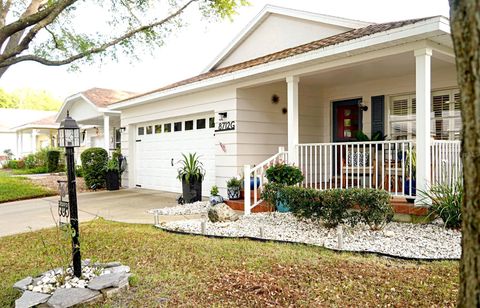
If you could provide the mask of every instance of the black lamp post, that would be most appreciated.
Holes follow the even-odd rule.
[[[80,130],[75,120],[70,117],[67,110],[67,117],[62,121],[58,130],[58,143],[59,147],[64,147],[66,150],[67,178],[68,184],[68,191],[70,211],[70,223],[73,231],[72,238],[72,252],[74,275],[80,278],[82,273],[81,268],[81,259],[79,237],[78,212],[77,206],[76,185],[75,171],[74,152],[74,147],[80,147]]]

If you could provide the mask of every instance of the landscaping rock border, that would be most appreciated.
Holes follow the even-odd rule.
[[[236,222],[213,223],[199,219],[163,223],[156,226],[164,230],[179,233],[194,234],[226,238],[246,238],[255,240],[296,243],[320,246],[331,250],[340,251],[370,253],[397,258],[413,260],[459,260],[461,253],[461,235],[460,231],[444,229],[438,221],[430,224],[390,223],[381,231],[370,231],[367,225],[357,225],[356,227],[342,226],[342,234],[339,239],[338,229],[328,229],[315,222],[299,221],[290,213],[260,213],[247,216],[243,216]],[[202,222],[203,226],[204,233],[202,233]]]
[[[91,266],[89,260],[82,260],[82,279],[74,277],[72,268],[67,268],[65,278],[63,269],[59,268],[48,271],[35,278],[27,277],[15,283],[13,287],[22,292],[22,296],[15,301],[15,307],[21,308],[36,307],[56,307],[60,308],[67,307],[108,298],[113,294],[129,288],[130,267],[123,265],[118,262],[112,262],[104,264],[100,263],[95,263]],[[59,283],[63,280],[63,284]]]

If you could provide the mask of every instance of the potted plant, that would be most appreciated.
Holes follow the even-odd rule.
[[[182,181],[182,188],[183,198],[185,203],[190,203],[200,201],[202,196],[202,182],[205,176],[205,171],[202,164],[199,160],[199,158],[196,153],[189,153],[188,155],[182,154],[183,158],[179,163],[183,165],[178,169],[178,174],[177,178]]]
[[[213,186],[212,187],[210,193],[210,204],[213,205],[224,202],[223,201],[223,197],[219,195],[219,191],[217,186],[215,185]]]
[[[266,177],[269,183],[273,183],[278,184],[284,186],[290,186],[295,185],[303,181],[304,177],[301,171],[298,167],[282,163],[278,163],[269,167],[266,171]],[[290,210],[288,205],[286,201],[283,201],[282,195],[278,195],[276,207],[278,212],[287,212]],[[278,193],[280,194],[280,190]]]
[[[229,199],[232,200],[240,199],[240,194],[242,182],[238,179],[234,177],[227,181],[227,194]]]
[[[114,158],[112,158],[107,161],[106,170],[106,186],[107,190],[119,190],[120,185],[120,181],[119,168],[118,160]]]
[[[407,174],[404,180],[404,192],[405,194],[409,193],[411,188],[411,194],[412,196],[416,196],[416,153],[414,149],[413,149],[406,152],[406,157],[405,161],[406,167],[406,172]],[[408,202],[413,203],[415,199],[416,198],[406,198]],[[411,165],[411,169],[410,171],[410,167]],[[411,173],[411,177],[409,176]]]

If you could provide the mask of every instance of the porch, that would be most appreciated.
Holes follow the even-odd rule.
[[[275,147],[276,154],[262,157],[263,162],[258,164],[245,160],[243,173],[247,182],[251,177],[260,179],[260,189],[252,189],[245,183],[245,210],[246,214],[261,203],[260,193],[266,180],[264,172],[269,165],[279,161],[286,161],[299,167],[306,178],[300,186],[321,190],[335,188],[365,188],[384,189],[394,197],[415,200],[416,205],[422,203],[415,190],[425,191],[433,184],[453,184],[461,175],[460,142],[459,142],[461,122],[453,54],[449,54],[446,49],[423,48],[413,45],[411,50],[380,56],[368,60],[352,56],[346,64],[336,66],[332,64],[326,69],[311,67],[286,76],[283,82],[249,86],[238,90],[239,106],[237,113],[239,136],[242,141],[245,135],[254,136],[260,141],[257,150]],[[278,94],[277,101],[286,102],[283,112],[285,120],[260,104],[259,96],[269,92]],[[242,122],[252,121],[264,122],[242,127]],[[369,141],[378,131],[380,138]],[[239,149],[247,153],[246,146],[242,144]],[[257,109],[256,114],[245,109]],[[362,139],[357,133],[362,133],[366,138]],[[271,102],[276,105],[273,94]]]

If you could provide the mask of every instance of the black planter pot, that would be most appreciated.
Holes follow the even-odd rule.
[[[115,171],[107,171],[106,174],[106,186],[107,190],[111,191],[114,190],[119,190],[120,184],[120,180],[119,173]]]
[[[184,177],[182,180],[182,192],[185,204],[186,203],[190,203],[198,201],[201,201],[202,195],[202,184],[203,178],[197,179],[193,178],[187,183],[186,179]]]

